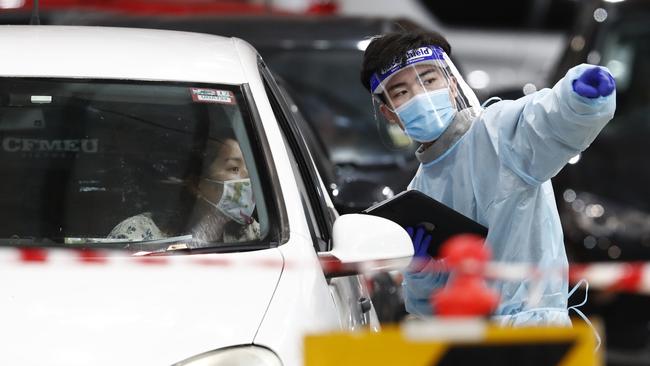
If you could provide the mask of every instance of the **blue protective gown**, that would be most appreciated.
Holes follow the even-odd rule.
[[[561,226],[550,179],[572,158],[587,148],[607,122],[612,118],[615,110],[615,94],[590,100],[575,93],[571,84],[583,72],[594,65],[583,65],[572,68],[552,89],[544,89],[515,101],[503,101],[492,105],[476,115],[459,112],[449,128],[433,145],[420,148],[418,154],[421,164],[408,189],[419,190],[489,228],[486,243],[491,247],[494,261],[513,263],[527,263],[551,269],[541,281],[495,282],[491,284],[502,296],[495,318],[503,324],[516,325],[570,325],[567,311],[568,267]],[[418,273],[405,273],[403,285],[407,312],[424,316],[432,314],[429,298],[433,290],[444,285],[448,277],[442,273],[425,270]],[[528,300],[531,286],[541,286],[541,299],[532,303]]]

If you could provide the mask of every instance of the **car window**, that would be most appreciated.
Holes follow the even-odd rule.
[[[57,79],[1,78],[0,83],[0,167],[3,172],[3,189],[0,193],[0,244],[29,243],[85,247],[108,246],[142,250],[168,248],[167,244],[178,242],[176,248],[220,248],[232,250],[246,250],[268,247],[269,233],[274,230],[264,203],[269,197],[260,184],[262,161],[255,161],[250,114],[240,86],[144,82],[89,81]]]
[[[308,216],[308,222],[314,241],[315,249],[321,251],[328,250],[331,237],[331,230],[336,214],[330,201],[305,142],[299,129],[295,123],[280,90],[263,62],[260,62],[260,71],[265,83],[265,87],[276,118],[282,130],[286,145],[290,148],[289,154],[302,198],[302,203]]]
[[[324,222],[319,219],[319,214],[315,207],[313,206],[309,196],[308,182],[304,180],[300,170],[298,167],[300,163],[298,159],[292,150],[288,151],[293,172],[296,178],[296,182],[301,196],[301,202],[303,209],[306,214],[312,241],[314,245],[314,249],[318,251],[324,251],[328,250],[328,231],[324,226]],[[291,144],[287,140],[287,136],[283,135],[284,143],[288,146]]]
[[[261,49],[265,60],[273,71],[280,75],[291,88],[297,105],[304,113],[308,121],[320,135],[328,149],[330,159],[336,164],[380,165],[385,164],[394,164],[398,161],[413,159],[416,146],[405,139],[398,127],[382,123],[378,124],[375,117],[370,95],[359,82],[359,72],[363,54],[360,50],[337,50],[329,49],[325,51],[311,49],[286,51],[270,49]]]

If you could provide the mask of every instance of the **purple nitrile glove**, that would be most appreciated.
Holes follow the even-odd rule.
[[[596,66],[585,71],[576,79],[572,83],[573,90],[579,95],[585,97],[594,99],[603,96],[609,96],[615,89],[615,81],[611,74],[604,69]]]
[[[405,229],[411,238],[414,249],[413,259],[409,265],[409,271],[414,272],[420,271],[428,262],[431,257],[428,253],[428,249],[432,239],[431,235],[427,233],[423,226],[419,226],[415,228],[411,227],[406,227]]]

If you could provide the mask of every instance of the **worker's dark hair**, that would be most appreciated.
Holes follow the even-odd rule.
[[[361,81],[365,88],[370,92],[370,78],[377,71],[391,66],[396,59],[402,59],[402,63],[406,61],[406,52],[412,49],[432,45],[441,47],[447,55],[451,56],[451,47],[447,41],[441,34],[431,31],[417,31],[413,32],[401,31],[395,31],[372,39],[365,52],[360,77]]]

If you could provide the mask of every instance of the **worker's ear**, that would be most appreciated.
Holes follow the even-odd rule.
[[[397,114],[389,108],[386,104],[382,103],[379,108],[380,112],[390,123],[394,124],[398,124],[402,130],[404,129],[402,124]]]

